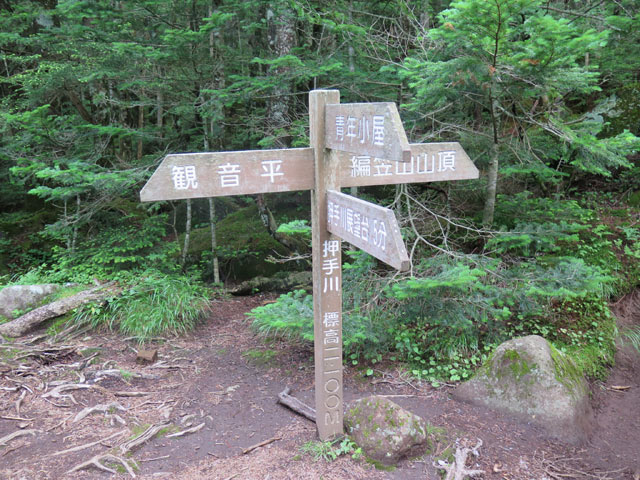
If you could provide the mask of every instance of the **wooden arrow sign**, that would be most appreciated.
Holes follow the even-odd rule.
[[[326,147],[334,150],[350,152],[359,155],[366,155],[392,161],[409,162],[411,158],[411,152],[407,137],[395,104],[391,102],[374,103],[332,104],[326,106],[325,115],[325,126],[326,130],[325,143]]]
[[[225,152],[176,154],[167,155],[140,193],[141,201],[153,201],[251,194],[256,193],[307,190],[314,188],[313,171],[313,150],[309,148],[241,151]]]
[[[365,201],[336,191],[327,191],[327,230],[335,235],[399,270],[408,270],[410,263],[407,252],[402,239],[397,221],[392,210]]]

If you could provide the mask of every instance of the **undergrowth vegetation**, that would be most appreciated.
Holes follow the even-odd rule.
[[[60,292],[77,292],[97,282],[111,281],[117,283],[119,292],[99,304],[87,304],[77,308],[54,325],[54,331],[67,325],[86,326],[117,330],[142,342],[156,336],[166,334],[181,334],[191,329],[207,310],[213,290],[202,282],[196,266],[186,272],[182,271],[176,260],[179,248],[176,243],[163,241],[166,231],[166,217],[162,215],[154,216],[138,215],[135,219],[130,216],[123,218],[101,218],[103,228],[79,240],[72,251],[54,244],[44,263],[13,279],[10,283],[19,284],[58,283],[71,285]]]
[[[531,334],[541,335],[574,358],[581,371],[590,377],[601,378],[606,375],[606,367],[612,363],[617,330],[607,302],[637,285],[638,262],[635,254],[640,246],[633,210],[626,207],[610,209],[590,195],[576,199],[536,198],[522,193],[500,198],[496,216],[498,228],[490,232],[478,231],[472,237],[466,230],[459,250],[414,258],[412,275],[404,277],[392,277],[379,269],[376,261],[365,253],[345,251],[349,258],[343,272],[343,336],[345,356],[354,366],[363,361],[369,367],[385,358],[402,361],[415,376],[431,380],[435,384],[466,379],[498,344],[510,338]],[[301,290],[281,296],[275,303],[256,308],[249,314],[257,331],[265,337],[285,337],[292,341],[311,342],[313,338],[312,297]],[[484,242],[484,251],[479,253],[464,252],[479,242]],[[455,241],[456,231],[452,228],[450,238]]]

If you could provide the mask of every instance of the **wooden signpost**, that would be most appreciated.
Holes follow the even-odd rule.
[[[342,289],[341,240],[345,240],[398,269],[409,269],[409,259],[393,211],[339,192],[342,187],[456,180],[478,178],[478,171],[458,143],[409,144],[394,103],[340,104],[339,92],[335,90],[314,90],[309,97],[310,148],[227,152],[175,154],[167,155],[140,193],[141,201],[155,201],[302,190],[311,190],[316,424],[320,438],[325,441],[343,433],[342,343]]]

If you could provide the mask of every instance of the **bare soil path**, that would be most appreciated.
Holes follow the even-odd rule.
[[[103,479],[131,478],[122,465],[113,474],[92,466],[67,474],[75,466],[113,450],[129,464],[137,463],[136,478],[277,480],[284,479],[438,479],[431,457],[402,462],[394,471],[377,470],[365,461],[342,457],[333,462],[319,461],[300,451],[302,445],[316,439],[315,425],[276,403],[278,393],[289,385],[296,397],[313,406],[313,349],[279,344],[266,345],[252,333],[244,313],[270,299],[264,295],[215,301],[208,319],[189,336],[155,342],[160,358],[152,365],[136,365],[136,345],[115,334],[92,333],[46,350],[43,342],[25,343],[21,354],[0,344],[0,440],[16,432],[28,432],[0,444],[0,479]],[[450,445],[438,445],[437,449],[484,440],[478,457],[469,459],[468,466],[485,470],[485,479],[640,479],[640,358],[636,352],[624,348],[608,382],[594,385],[594,401],[599,427],[590,444],[577,449],[549,440],[535,427],[517,423],[505,416],[451,400],[448,387],[436,389],[408,377],[404,371],[389,363],[369,379],[350,367],[345,370],[345,402],[374,393],[390,396],[395,402],[450,432]],[[640,294],[634,293],[613,306],[623,325],[640,324]],[[122,445],[155,425],[162,431],[124,454]],[[74,422],[80,411],[98,405],[106,405],[105,412],[94,412]],[[264,443],[247,454],[243,450]],[[85,385],[67,390],[68,385]]]

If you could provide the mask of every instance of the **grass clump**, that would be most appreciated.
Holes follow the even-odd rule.
[[[90,304],[82,306],[73,314],[72,321],[82,324],[89,324],[93,327],[105,327],[111,329],[117,329],[126,334],[137,337],[141,342],[154,336],[165,334],[182,334],[192,329],[198,320],[208,309],[209,291],[199,283],[184,275],[176,274],[161,274],[157,272],[147,272],[139,277],[128,279],[120,295],[109,298],[104,305]]]
[[[347,436],[328,441],[309,441],[300,447],[300,451],[311,456],[316,462],[322,460],[327,462],[331,462],[343,455],[350,455],[355,460],[362,458],[362,449],[351,439]]]

